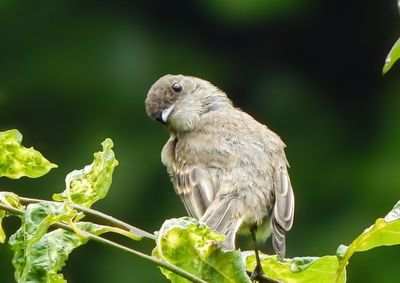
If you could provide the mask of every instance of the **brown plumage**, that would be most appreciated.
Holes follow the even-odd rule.
[[[198,78],[179,75],[166,75],[158,80],[150,89],[145,102],[147,112],[150,117],[164,123],[171,135],[162,151],[162,162],[166,166],[176,192],[181,198],[189,215],[217,231],[226,235],[226,249],[235,249],[235,234],[240,233],[248,234],[252,232],[257,241],[264,241],[272,233],[273,246],[276,253],[283,258],[285,251],[285,233],[291,229],[293,221],[294,205],[294,196],[287,170],[288,166],[284,151],[285,144],[281,140],[279,136],[244,112],[234,107],[226,94],[208,82]]]

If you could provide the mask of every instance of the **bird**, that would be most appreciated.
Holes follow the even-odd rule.
[[[286,253],[285,235],[293,226],[295,199],[288,172],[289,165],[284,150],[286,146],[277,134],[234,105],[225,93],[208,81],[192,76],[168,74],[160,78],[150,87],[145,102],[145,108],[148,116],[164,125],[171,135],[161,151],[161,160],[167,170],[176,193],[181,199],[189,215],[203,224],[225,236],[224,249],[234,251],[236,235],[250,235],[254,241],[257,264],[252,276],[262,275],[263,273],[256,243],[264,242],[271,235],[274,252],[282,259]]]

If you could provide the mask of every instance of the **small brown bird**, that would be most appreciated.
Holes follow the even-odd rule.
[[[189,215],[219,232],[226,235],[225,245],[227,249],[235,249],[235,234],[251,234],[254,241],[264,241],[272,234],[273,247],[279,257],[285,257],[285,233],[291,229],[293,223],[294,205],[294,196],[287,169],[288,165],[284,151],[285,144],[281,140],[279,136],[241,110],[234,107],[226,94],[207,81],[194,77],[179,75],[167,75],[162,77],[150,88],[145,103],[147,115],[164,124],[170,132],[170,136],[161,153],[162,163],[166,166],[176,192],[181,198]],[[263,273],[259,263],[255,271]],[[257,249],[256,256],[259,262]]]

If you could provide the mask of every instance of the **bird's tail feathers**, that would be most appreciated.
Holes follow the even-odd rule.
[[[201,223],[205,224],[212,229],[226,236],[225,241],[225,248],[228,250],[235,250],[235,236],[239,228],[242,223],[243,219],[235,217],[234,211],[233,198],[228,198],[220,200],[215,200],[208,208],[200,220]]]
[[[273,247],[275,252],[279,258],[284,258],[286,251],[285,236],[285,232],[286,232],[279,224],[274,217],[272,220],[272,241]]]

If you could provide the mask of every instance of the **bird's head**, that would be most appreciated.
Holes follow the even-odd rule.
[[[169,130],[177,134],[192,130],[203,114],[218,109],[231,106],[231,102],[222,91],[210,83],[204,80],[198,78],[180,75],[165,75],[155,82],[150,89],[145,101],[146,111],[148,116],[166,125]]]

